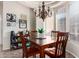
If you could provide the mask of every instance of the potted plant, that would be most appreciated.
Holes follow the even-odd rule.
[[[44,34],[42,33],[44,32],[43,28],[39,28],[41,29],[38,29],[39,37],[43,37]]]

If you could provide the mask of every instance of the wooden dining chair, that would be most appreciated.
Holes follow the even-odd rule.
[[[56,39],[57,37],[57,35],[59,31],[51,31],[51,37],[52,39]]]
[[[23,57],[27,57],[26,58],[31,56],[35,56],[36,54],[40,53],[39,48],[40,47],[36,46],[36,44],[27,39],[29,38],[26,37],[29,37],[29,34],[24,35],[21,33],[20,32],[20,37],[22,40],[22,47],[23,53]]]
[[[68,38],[68,33],[66,32],[58,32],[57,37],[57,39],[55,43],[55,46],[50,48],[46,48],[45,50],[45,54],[49,56],[49,57],[56,58],[61,58],[59,57],[64,58],[65,56],[66,50],[66,46]]]
[[[51,33],[58,33],[60,31],[51,31]]]
[[[30,39],[32,39],[33,41],[37,41],[35,39],[37,36],[37,31],[36,30],[32,30],[31,32],[30,30]]]

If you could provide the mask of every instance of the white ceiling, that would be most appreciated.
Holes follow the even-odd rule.
[[[19,3],[27,7],[32,8],[37,8],[38,6],[42,4],[42,1],[18,1]],[[58,1],[44,1],[45,3],[45,5],[49,5],[49,6],[58,4],[60,2]]]

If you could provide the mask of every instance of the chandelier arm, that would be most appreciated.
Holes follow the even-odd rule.
[[[36,15],[36,17],[40,16],[40,13]]]
[[[43,0],[41,8],[39,5],[38,13],[35,12],[36,17],[40,16],[38,17],[43,19],[43,21],[44,21],[48,15],[50,18],[52,15],[52,13],[49,7],[48,7],[47,11],[45,8],[45,4]]]

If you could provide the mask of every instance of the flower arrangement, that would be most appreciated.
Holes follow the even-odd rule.
[[[39,29],[38,30],[38,31],[41,35],[44,31],[43,28]]]

